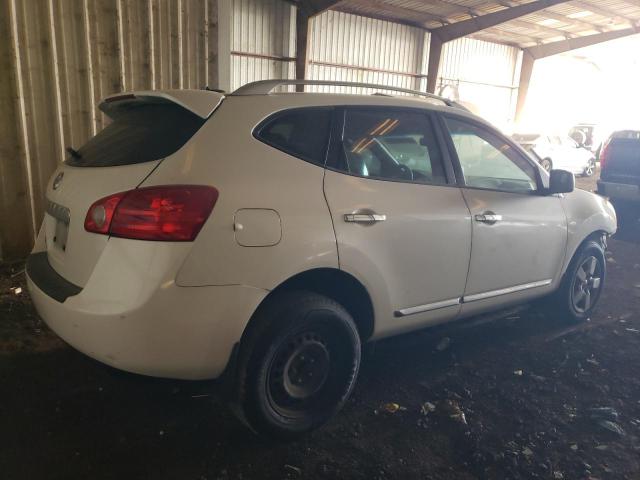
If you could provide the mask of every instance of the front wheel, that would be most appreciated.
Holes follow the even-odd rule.
[[[360,365],[361,349],[360,339],[355,324],[349,313],[339,304],[329,298],[311,292],[290,292],[271,299],[266,307],[257,314],[245,344],[241,346],[241,359],[239,376],[240,388],[239,405],[244,418],[256,432],[284,439],[292,439],[322,425],[341,409],[353,389]]]
[[[596,241],[590,240],[581,247],[572,260],[566,272],[557,298],[561,313],[572,322],[581,322],[587,320],[592,313],[597,304],[604,286],[606,274],[606,261],[602,245]]]

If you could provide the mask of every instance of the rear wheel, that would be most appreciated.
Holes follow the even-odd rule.
[[[557,304],[560,308],[560,312],[571,322],[582,322],[589,318],[597,304],[604,286],[606,274],[606,264],[604,252],[602,245],[594,240],[590,240],[584,244],[574,256],[565,274],[561,288],[557,295]]]
[[[322,425],[340,410],[352,391],[360,365],[361,347],[357,329],[349,313],[339,304],[328,298],[314,293],[302,292],[292,292],[272,298],[267,307],[260,311],[241,351],[239,379],[240,385],[239,405],[245,420],[257,432],[285,439],[296,437]]]
[[[550,172],[552,168],[552,163],[550,159],[549,158],[545,158],[540,161],[541,168],[542,167],[546,172]]]

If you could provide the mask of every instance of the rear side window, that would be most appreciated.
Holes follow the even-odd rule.
[[[70,155],[66,161],[67,165],[82,167],[103,167],[135,164],[160,159],[170,155],[182,147],[202,126],[205,120],[182,107],[169,102],[155,103],[137,102],[126,102],[110,111],[113,121],[78,150],[78,155]]]
[[[332,108],[303,108],[278,113],[268,119],[257,128],[254,135],[260,141],[289,154],[320,166],[324,166],[328,141]]]

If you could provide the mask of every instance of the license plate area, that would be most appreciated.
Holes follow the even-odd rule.
[[[53,230],[51,239],[53,246],[63,251],[65,251],[67,247],[68,234],[70,221],[70,212],[68,208],[51,201],[47,201],[46,211],[54,219],[55,225]]]

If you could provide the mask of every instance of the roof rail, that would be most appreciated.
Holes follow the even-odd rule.
[[[275,88],[285,85],[308,85],[331,86],[343,86],[365,88],[378,89],[399,92],[423,97],[440,101],[444,104],[448,106],[466,109],[465,107],[453,101],[434,94],[399,87],[356,82],[340,81],[310,80],[282,79],[256,81],[246,84],[240,87],[230,94],[234,96],[259,95],[265,95],[271,93]]]

